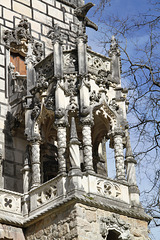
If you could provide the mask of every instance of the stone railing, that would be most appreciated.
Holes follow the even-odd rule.
[[[109,198],[116,200],[116,199],[124,202],[129,204],[129,196],[128,185],[124,183],[124,184],[114,180],[108,178],[102,177],[100,177],[96,175],[90,175],[86,177],[84,175],[82,183],[84,190],[85,188],[85,192],[88,193],[94,194],[102,197]]]
[[[125,204],[130,204],[128,187],[127,183],[123,183],[115,180],[112,180],[106,177],[95,175],[97,174],[90,174],[88,175],[84,174],[81,176],[74,176],[59,176],[29,191],[28,193],[24,194],[17,193],[6,190],[0,189],[0,213],[3,212],[3,217],[5,211],[7,217],[13,219],[13,217],[23,222],[24,219],[30,218],[34,217],[52,208],[61,202],[65,201],[73,196],[76,191],[76,197],[80,197],[89,195],[95,199],[100,197],[105,200],[106,199],[123,202]],[[28,204],[27,211],[23,205]]]
[[[57,176],[57,177],[43,184],[37,188],[34,189],[30,191],[29,196],[30,194],[30,208],[31,212],[37,209],[50,204],[50,203],[54,201],[65,194],[65,189],[64,184],[66,180],[65,181],[65,177],[61,177]]]

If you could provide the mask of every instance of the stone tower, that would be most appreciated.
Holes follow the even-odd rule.
[[[0,239],[26,240],[50,240],[90,240],[144,240],[148,239],[148,224],[150,217],[146,215],[139,201],[139,192],[136,181],[135,167],[136,163],[132,153],[126,117],[128,103],[126,99],[127,91],[121,87],[121,72],[120,53],[116,39],[112,37],[109,53],[109,58],[93,51],[87,46],[86,26],[97,30],[97,26],[86,17],[88,11],[93,7],[92,3],[86,4],[81,0],[0,0],[1,17],[0,24],[0,124]],[[115,156],[116,176],[112,180],[108,176],[105,142],[110,142],[110,148],[114,148]]]

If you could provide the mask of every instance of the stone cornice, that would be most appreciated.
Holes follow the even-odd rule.
[[[131,208],[131,206],[125,203],[119,203],[123,205],[122,207],[118,206],[118,202],[116,200],[114,205],[113,203],[113,199],[108,199],[101,197],[97,200],[97,196],[94,196],[94,194],[90,195],[85,195],[85,192],[81,191],[73,191],[70,196],[60,196],[54,204],[53,200],[52,203],[48,207],[46,206],[34,214],[30,213],[28,217],[18,216],[16,218],[13,216],[8,216],[0,213],[0,218],[1,222],[10,224],[16,226],[26,227],[38,221],[51,214],[51,212],[56,211],[56,212],[60,210],[60,208],[72,205],[78,203],[79,203],[92,207],[99,208],[105,211],[108,211],[116,213],[133,218],[149,222],[153,219],[151,217],[145,213],[141,207]]]

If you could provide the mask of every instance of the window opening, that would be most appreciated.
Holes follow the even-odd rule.
[[[15,66],[14,72],[18,72],[21,74],[19,75],[24,75],[28,74],[26,72],[25,57],[21,55],[18,53],[10,52],[10,62],[13,63],[14,67]]]

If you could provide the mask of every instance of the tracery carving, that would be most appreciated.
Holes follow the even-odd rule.
[[[50,200],[54,199],[57,195],[57,188],[56,184],[54,185],[52,185],[43,189],[42,192],[39,193],[37,197],[37,206],[41,205],[45,203]]]
[[[96,70],[97,75],[98,73],[98,71],[101,70],[105,71],[107,73],[107,77],[108,76],[110,69],[110,62],[105,59],[101,58],[102,57],[97,56],[91,52],[88,51],[87,54],[88,63],[88,67],[94,70]]]
[[[67,54],[64,54],[64,62],[63,60],[64,64],[64,69],[66,69],[68,71],[76,71],[78,70],[78,66],[77,57],[75,53],[71,52]]]
[[[109,232],[109,230],[113,230],[119,233],[119,235],[118,239],[123,240],[132,240],[134,239],[132,234],[130,232],[130,228],[131,228],[129,224],[128,224],[124,221],[120,219],[119,215],[115,214],[110,215],[112,216],[106,217],[101,218],[101,224],[100,226],[101,230],[101,234],[104,239],[106,239]]]
[[[112,183],[111,182],[102,180],[98,180],[97,183],[97,191],[101,194],[107,197],[110,196],[108,197],[112,197],[119,198],[121,194],[121,190],[118,184]]]

